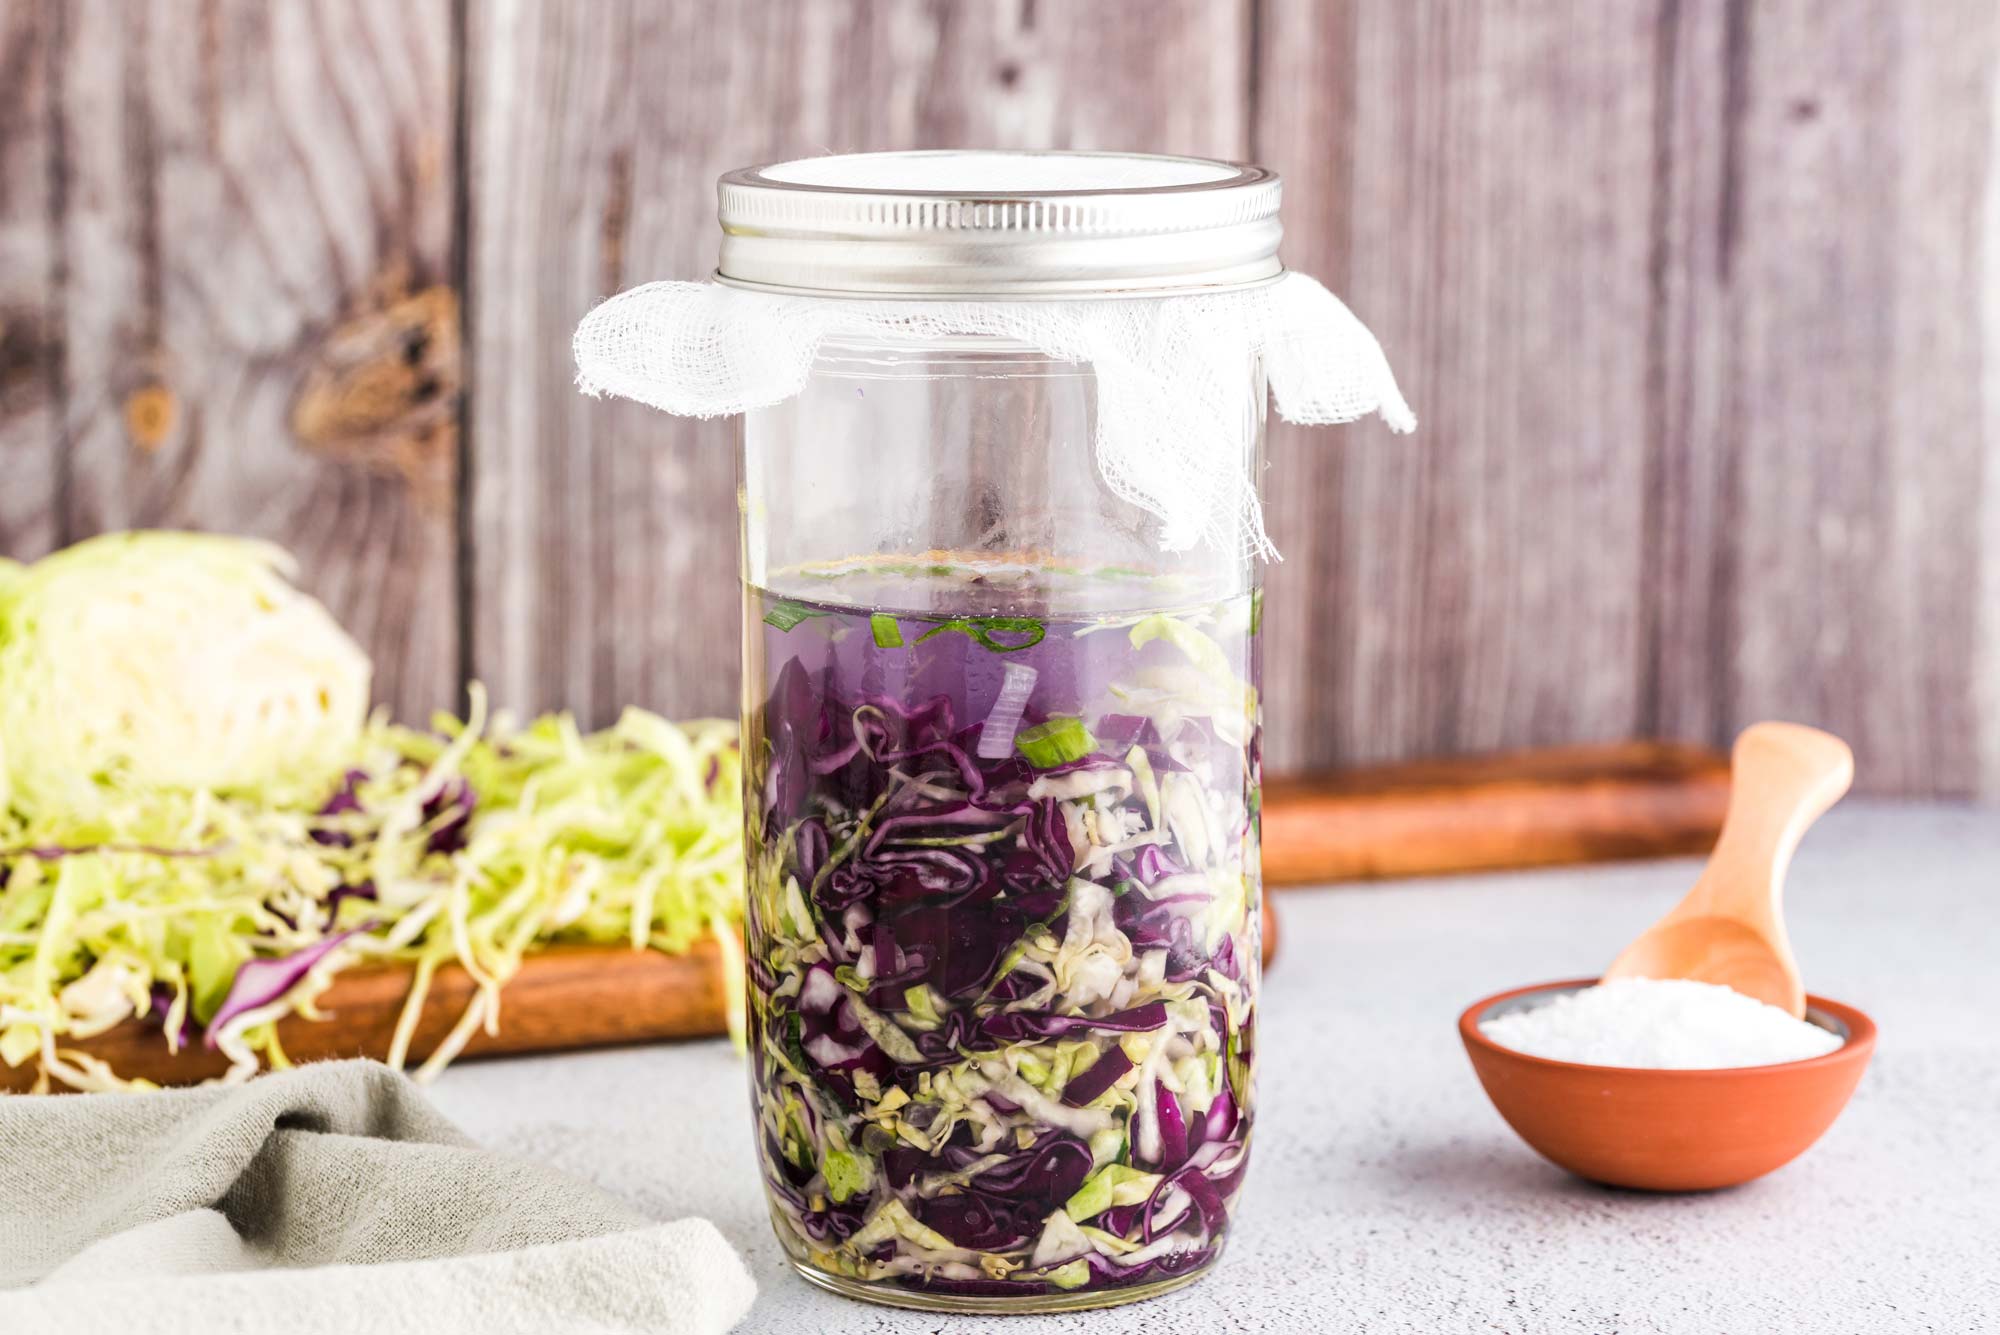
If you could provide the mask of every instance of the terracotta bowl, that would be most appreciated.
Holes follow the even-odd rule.
[[[1668,1192],[1715,1189],[1747,1182],[1785,1165],[1815,1142],[1844,1108],[1873,1052],[1877,1028],[1864,1013],[1839,1003],[1809,995],[1807,1019],[1846,1037],[1835,1052],[1796,1062],[1730,1069],[1658,1070],[1585,1065],[1536,1057],[1497,1044],[1480,1033],[1479,1022],[1596,983],[1594,978],[1521,987],[1483,999],[1463,1011],[1458,1028],[1479,1079],[1502,1118],[1533,1148],[1559,1166],[1590,1180],[1621,1187]]]

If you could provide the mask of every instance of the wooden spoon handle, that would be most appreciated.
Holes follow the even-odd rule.
[[[1741,734],[1733,747],[1731,799],[1721,834],[1709,865],[1681,908],[1687,916],[1718,913],[1754,922],[1766,922],[1781,931],[1780,894],[1788,865],[1804,832],[1848,790],[1854,774],[1851,748],[1831,734],[1799,724],[1768,722],[1752,725]]]

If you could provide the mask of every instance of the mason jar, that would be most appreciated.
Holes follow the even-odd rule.
[[[1048,1311],[1132,1301],[1190,1282],[1216,1263],[1230,1236],[1249,1157],[1259,965],[1260,566],[1249,543],[1177,540],[1095,458],[1099,371],[991,331],[835,319],[801,392],[743,417],[741,461],[749,1059],[757,1152],[774,1227],[793,1265],[815,1285],[879,1303],[951,1311]],[[722,178],[723,283],[835,302],[1173,301],[1276,276],[1276,180],[1258,169],[1189,160],[969,153],[862,155],[740,171]],[[1215,447],[1254,485],[1262,466],[1265,393],[1258,364],[1228,366],[1242,406]]]

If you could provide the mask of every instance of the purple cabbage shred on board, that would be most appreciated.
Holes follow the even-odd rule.
[[[357,884],[345,884],[335,887],[328,895],[325,902],[326,906],[325,924],[329,929],[337,922],[341,903],[351,900],[374,902],[380,899],[374,881],[364,881]]]
[[[205,1045],[214,1048],[217,1035],[233,1020],[245,1013],[269,1005],[285,995],[322,959],[362,929],[358,928],[336,934],[285,956],[252,958],[240,964],[227,994],[205,1026]]]
[[[359,794],[360,785],[368,779],[366,772],[358,769],[350,769],[344,776],[339,786],[320,808],[318,813],[321,818],[336,818],[366,811]],[[352,847],[353,836],[340,829],[323,827],[313,831],[312,837],[316,842],[332,847]]]
[[[462,778],[453,778],[447,782],[439,792],[426,801],[422,809],[423,822],[430,832],[426,842],[428,852],[448,854],[464,850],[476,804],[475,794],[469,783]]]
[[[192,1018],[191,1007],[183,1009],[182,1018],[177,1028],[168,1030],[173,1005],[176,995],[174,986],[156,981],[150,988],[147,1018],[156,1022],[167,1032],[175,1048],[185,1048],[189,1043],[192,1035],[199,1027]]]
[[[464,849],[477,802],[473,788],[461,775],[449,779],[422,806],[421,819],[427,832],[426,852],[450,854]],[[340,826],[342,817],[367,813],[367,804],[361,799],[360,788],[370,777],[364,770],[350,769],[316,814],[327,823],[312,833],[314,841],[332,847],[352,847],[355,837]]]
[[[924,619],[900,613],[901,635],[877,636],[869,608],[789,602],[761,628],[769,675],[744,737],[753,854],[748,931],[749,1032],[761,1157],[778,1232],[797,1259],[848,1278],[968,1297],[1025,1297],[1160,1284],[1208,1264],[1222,1249],[1248,1158],[1257,948],[1255,833],[1259,753],[1245,608],[1227,604],[1190,616],[1171,634],[1137,634],[1133,619],[1071,622],[969,614],[933,620],[956,634],[911,632]],[[1004,680],[1032,682],[1009,752],[979,742]],[[1218,654],[1184,652],[1190,632],[1210,638]],[[1219,657],[1238,684],[1203,680]],[[1232,724],[1227,701],[1252,705]]]

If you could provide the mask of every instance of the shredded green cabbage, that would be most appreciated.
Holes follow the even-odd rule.
[[[481,988],[458,1028],[419,1074],[434,1074],[479,1030],[502,1022],[503,987],[531,948],[552,941],[616,943],[680,954],[709,936],[736,944],[743,881],[739,768],[734,725],[716,720],[678,725],[633,709],[607,731],[583,736],[565,714],[513,728],[504,717],[482,728],[483,703],[476,687],[471,723],[440,717],[432,734],[374,722],[356,743],[345,784],[359,809],[321,814],[319,804],[277,804],[207,792],[147,791],[101,805],[92,815],[11,811],[0,822],[0,1061],[38,1060],[45,1076],[82,1088],[127,1087],[130,1083],[64,1043],[150,1011],[163,1022],[162,1042],[177,1042],[183,1016],[201,1025],[215,1014],[244,960],[290,956],[346,931],[355,932],[265,1013],[254,1012],[212,1036],[233,1059],[232,1079],[286,1063],[273,1023],[280,1015],[314,1015],[312,1002],[342,968],[363,961],[402,960],[417,970],[390,1062],[402,1066],[431,975],[445,962],[462,963]],[[474,805],[457,838],[442,838],[461,811],[453,796],[468,789]]]
[[[158,1025],[161,1043],[209,1042],[231,1058],[230,1080],[288,1064],[274,1025],[288,1015],[318,1018],[313,1002],[344,967],[390,960],[412,965],[414,980],[389,1059],[402,1066],[436,968],[456,961],[479,985],[473,1001],[418,1075],[435,1074],[477,1033],[502,1024],[505,985],[533,947],[564,940],[683,952],[709,937],[719,943],[741,1005],[743,864],[740,765],[734,724],[711,720],[676,724],[634,708],[609,729],[586,736],[562,713],[521,726],[488,712],[476,683],[467,720],[438,716],[428,732],[363,718],[369,665],[318,604],[280,579],[289,558],[261,544],[183,534],[126,534],[93,540],[29,566],[0,565],[0,777],[0,900],[0,1062],[39,1067],[38,1083],[100,1089],[142,1087],[71,1044],[131,1020]]]

